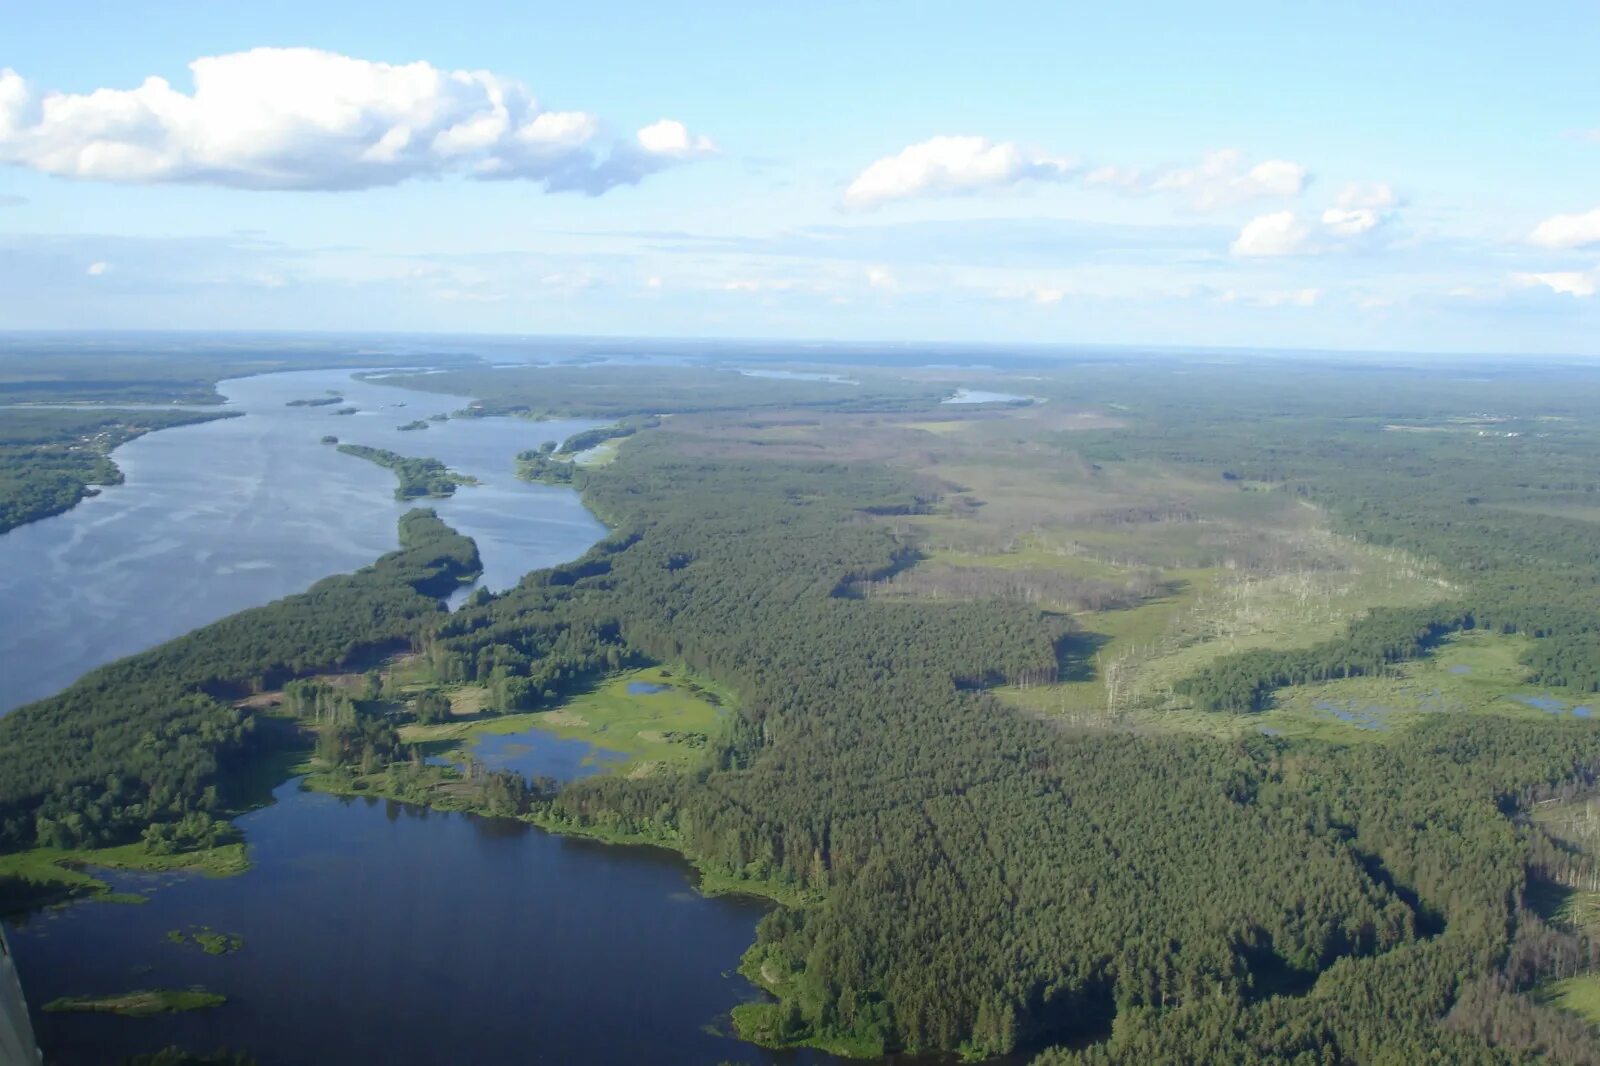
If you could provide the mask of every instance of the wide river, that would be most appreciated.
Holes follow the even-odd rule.
[[[292,781],[276,790],[276,802],[241,819],[254,867],[237,878],[111,875],[118,888],[148,896],[146,904],[80,903],[8,927],[43,1049],[52,1063],[107,1063],[175,1043],[195,1051],[245,1049],[263,1063],[677,1063],[833,1061],[813,1053],[769,1053],[723,1036],[730,1007],[759,993],[733,971],[765,907],[754,900],[699,897],[692,870],[667,851],[597,845],[548,835],[519,823],[302,793]],[[592,425],[463,418],[404,433],[398,425],[462,407],[466,400],[358,382],[341,370],[239,378],[220,387],[243,417],[148,434],[114,453],[127,481],[59,516],[0,535],[0,686],[7,709],[53,692],[97,665],[371,561],[397,543],[393,474],[320,443],[322,435],[442,460],[484,482],[430,505],[480,545],[488,586],[503,589],[526,572],[576,557],[604,533],[572,491],[517,482],[513,454]],[[141,1019],[41,1012],[51,998],[195,984],[223,993],[229,1002],[214,1010]],[[212,957],[165,934],[202,926],[244,937],[238,953]],[[552,740],[547,773],[575,765],[571,753]],[[337,393],[342,405],[288,408],[287,402]]]

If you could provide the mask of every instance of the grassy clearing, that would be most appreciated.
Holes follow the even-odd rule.
[[[616,458],[624,438],[611,438],[573,457],[574,465],[585,467],[598,467],[607,465]]]
[[[227,1001],[225,996],[196,987],[188,989],[165,989],[143,990],[104,996],[62,997],[45,1004],[42,1009],[47,1012],[81,1012],[110,1013],[128,1017],[145,1017],[175,1012],[205,1009],[221,1006]]]
[[[705,680],[693,678],[665,668],[652,667],[619,674],[587,693],[568,701],[555,711],[536,716],[536,727],[565,738],[584,740],[604,749],[625,754],[628,761],[616,765],[616,772],[633,772],[646,763],[654,764],[657,772],[679,772],[698,764],[711,740],[720,732],[730,695]],[[629,687],[661,686],[656,692],[629,691]]]
[[[650,667],[616,674],[592,690],[547,711],[498,716],[431,725],[408,725],[401,730],[403,741],[423,745],[429,754],[460,761],[469,755],[477,737],[489,735],[514,735],[537,729],[565,739],[583,740],[602,752],[619,754],[623,759],[586,760],[601,763],[606,772],[636,774],[681,772],[696,766],[721,728],[732,697],[714,683],[670,668]],[[469,686],[451,692],[453,707],[472,705],[485,690]],[[659,692],[629,691],[630,687],[659,686]]]
[[[1545,984],[1538,990],[1537,998],[1541,1003],[1573,1012],[1593,1024],[1600,1025],[1600,974],[1589,973]]]

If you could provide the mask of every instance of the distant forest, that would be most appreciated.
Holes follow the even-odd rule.
[[[673,414],[631,436],[608,466],[571,469],[571,480],[612,533],[585,557],[445,613],[437,599],[478,568],[475,548],[426,511],[404,519],[401,549],[368,568],[97,671],[60,695],[0,718],[0,841],[9,850],[133,840],[149,826],[226,813],[228,770],[259,752],[258,724],[236,698],[329,668],[360,669],[382,650],[415,649],[439,682],[485,685],[495,710],[547,709],[627,664],[681,663],[737,692],[739,713],[692,774],[589,777],[554,791],[518,789],[493,807],[560,827],[610,830],[674,846],[731,881],[786,888],[814,903],[776,908],[762,921],[745,966],[778,1000],[739,1008],[740,1032],[763,1042],[881,1051],[1039,1052],[1043,1064],[1184,1062],[1411,1063],[1600,1062],[1600,1047],[1584,1022],[1534,1001],[1535,984],[1594,964],[1595,944],[1534,907],[1541,885],[1600,875],[1593,858],[1554,846],[1526,817],[1536,801],[1592,788],[1600,771],[1600,734],[1586,721],[1439,714],[1371,746],[1154,731],[1074,729],[1002,704],[992,687],[1049,685],[1075,669],[1071,616],[949,570],[943,599],[865,593],[929,591],[904,575],[919,546],[893,523],[983,507],[973,492],[831,428],[834,415],[941,418],[942,382],[776,385],[719,371],[565,369],[425,375],[403,384],[485,397],[485,409],[607,417]],[[1179,683],[1200,714],[1251,713],[1287,684],[1380,671],[1467,627],[1527,635],[1532,676],[1545,683],[1600,689],[1600,540],[1582,508],[1600,505],[1599,374],[1522,372],[1486,387],[1434,374],[1321,367],[1084,363],[1029,376],[1042,408],[972,418],[972,428],[1038,470],[1143,462],[1211,483],[1285,494],[1324,509],[1344,534],[1437,561],[1450,580],[1449,596],[1429,607],[1368,610],[1339,637],[1310,648],[1225,655]],[[292,689],[303,717],[325,720],[325,757],[367,769],[414,760],[391,726],[318,689]],[[820,435],[740,437],[744,418],[785,404]],[[1083,582],[1050,586],[1062,600],[1116,592]],[[1049,421],[1066,404],[1098,414],[1083,425]],[[921,451],[935,467],[936,432]]]

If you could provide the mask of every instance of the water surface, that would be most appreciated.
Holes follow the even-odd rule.
[[[703,899],[693,891],[693,872],[668,851],[600,845],[541,833],[519,822],[442,813],[380,800],[351,800],[300,791],[293,781],[277,790],[277,804],[241,818],[255,866],[241,877],[111,875],[117,888],[149,895],[143,906],[91,902],[48,913],[9,931],[40,1039],[52,1062],[68,1065],[113,1062],[174,1043],[193,1049],[245,1048],[263,1063],[595,1063],[830,1062],[817,1055],[773,1055],[712,1032],[733,1005],[759,993],[733,971],[764,905],[740,898]],[[230,997],[221,1009],[144,1019],[39,1012],[36,1006],[54,997],[200,984]],[[199,925],[244,937],[240,952],[222,958],[166,941],[166,932]]]
[[[347,369],[273,374],[225,381],[218,387],[243,416],[146,434],[113,452],[126,483],[108,487],[66,513],[16,528],[0,538],[0,665],[0,713],[57,691],[88,670],[239,611],[304,589],[320,578],[358,568],[397,546],[397,518],[412,505],[394,501],[392,472],[320,443],[324,435],[416,456],[432,456],[483,481],[445,500],[421,501],[477,541],[485,566],[483,584],[503,590],[526,572],[577,557],[604,533],[571,490],[522,482],[514,477],[515,453],[597,425],[591,421],[536,422],[508,418],[453,420],[402,433],[402,423],[464,407],[467,399],[412,391],[353,379]],[[288,401],[325,396],[332,389],[359,413],[339,417],[331,407],[286,407]]]

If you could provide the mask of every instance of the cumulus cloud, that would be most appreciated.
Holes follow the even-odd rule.
[[[1246,167],[1241,153],[1231,148],[1208,153],[1196,167],[1170,169],[1152,179],[1151,188],[1157,191],[1173,191],[1190,195],[1193,208],[1200,211],[1214,210],[1264,198],[1289,198],[1299,195],[1310,181],[1310,173],[1303,165],[1285,160],[1270,160]]]
[[[1284,210],[1255,217],[1244,225],[1229,248],[1235,255],[1243,257],[1274,257],[1298,254],[1307,250],[1311,230],[1294,211]]]
[[[547,190],[599,194],[619,185],[633,184],[659,169],[714,152],[714,144],[672,120],[661,120],[606,145],[598,117],[585,112],[542,109],[523,84],[485,71],[441,70],[424,61],[389,65],[307,48],[259,48],[246,52],[199,58],[190,64],[194,91],[186,92],[153,75],[133,89],[102,88],[86,94],[38,92],[11,68],[0,70],[0,162],[69,178],[136,183],[200,183],[250,189],[359,189],[451,174],[542,183]]]
[[[1594,296],[1600,289],[1600,268],[1588,271],[1549,272],[1537,273],[1517,273],[1512,275],[1512,283],[1525,288],[1543,286],[1558,294],[1582,298]]]
[[[928,195],[946,195],[1015,185],[1026,180],[1060,181],[1074,174],[1077,165],[1071,161],[1024,150],[1012,142],[994,142],[979,136],[937,136],[875,161],[856,177],[843,195],[846,205],[869,209],[890,201]]]
[[[103,275],[108,271],[109,267],[108,263],[101,261],[96,261],[88,266],[86,270],[87,275],[93,277],[98,277]]]
[[[1322,224],[1334,235],[1344,237],[1356,237],[1374,230],[1389,218],[1393,210],[1399,203],[1399,198],[1386,183],[1350,183],[1340,192],[1335,204],[1324,211],[1321,217]]]
[[[1556,215],[1541,221],[1528,237],[1529,242],[1542,247],[1564,249],[1600,244],[1600,207],[1587,212]]]

